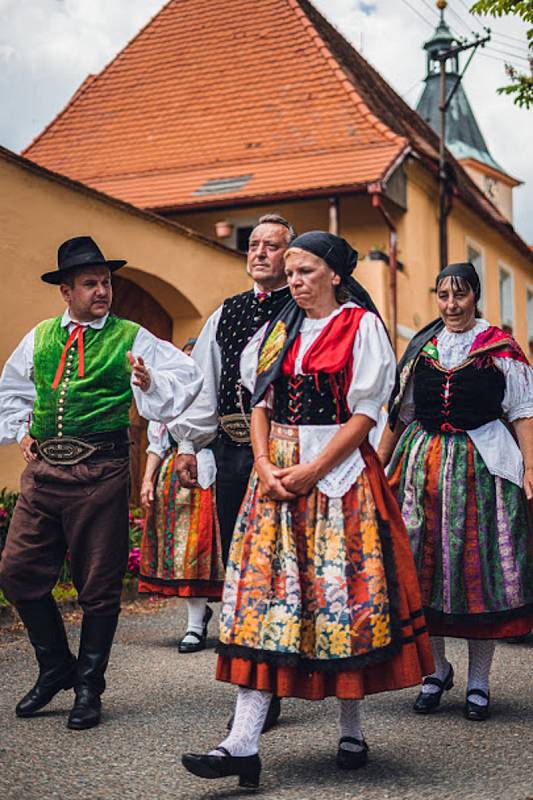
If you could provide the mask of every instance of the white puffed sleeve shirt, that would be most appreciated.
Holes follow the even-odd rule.
[[[132,346],[133,357],[142,357],[150,375],[150,386],[146,393],[132,383],[133,395],[139,414],[147,419],[169,422],[184,411],[201,391],[203,380],[201,370],[194,361],[169,342],[161,340],[140,326]],[[9,444],[21,440],[28,433],[34,401],[36,396],[33,371],[35,327],[25,336],[7,361],[0,377],[0,444]],[[78,324],[98,330],[103,328],[109,315],[87,323],[79,323],[72,319],[67,309],[63,315],[61,324],[71,332]]]
[[[353,359],[352,376],[347,395],[347,404],[352,415],[363,414],[376,422],[369,436],[370,443],[376,448],[387,419],[384,408],[394,385],[396,373],[396,363],[393,351],[383,324],[375,314],[367,312],[362,316],[354,341],[352,355]],[[317,483],[318,488],[329,497],[341,497],[353,484],[364,468],[363,459],[357,447],[351,455]],[[324,450],[341,425],[299,425],[298,430],[301,462],[306,464],[314,459]],[[319,319],[305,318],[300,329],[300,345],[295,361],[295,374],[302,374],[302,363],[306,353],[332,319],[345,308],[358,307],[355,303],[349,302],[342,305],[326,317]],[[254,390],[259,351],[268,326],[264,326],[250,341],[241,356],[241,380],[250,393]],[[260,406],[271,405],[268,396]]]

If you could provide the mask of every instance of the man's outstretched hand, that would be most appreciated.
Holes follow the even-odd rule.
[[[176,463],[176,469],[180,485],[186,488],[195,488],[198,486],[197,479],[197,460],[195,455],[189,454],[183,454],[177,456]]]
[[[138,358],[134,357],[131,351],[128,351],[127,356],[129,362],[132,368],[133,378],[133,384],[139,387],[142,391],[146,392],[150,388],[151,380],[149,371],[140,355]]]

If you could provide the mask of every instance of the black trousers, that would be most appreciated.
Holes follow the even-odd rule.
[[[251,446],[230,444],[219,436],[215,445],[215,457],[217,469],[216,488],[216,498],[217,512],[220,529],[223,562],[226,566],[235,525],[240,507],[246,491],[253,464],[253,454]]]

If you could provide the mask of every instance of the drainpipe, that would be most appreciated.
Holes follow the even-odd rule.
[[[382,186],[379,184],[369,184],[367,188],[369,194],[371,195],[372,207],[378,209],[382,216],[389,230],[389,294],[390,308],[391,330],[391,338],[393,349],[396,356],[397,352],[397,320],[398,316],[397,289],[397,230],[393,220],[383,204]]]
[[[333,196],[329,198],[329,232],[336,235],[339,235],[339,200],[338,196]]]

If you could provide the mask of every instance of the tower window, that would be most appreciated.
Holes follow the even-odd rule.
[[[509,333],[513,333],[514,319],[513,276],[510,270],[500,265],[499,274],[500,313],[502,329]]]

